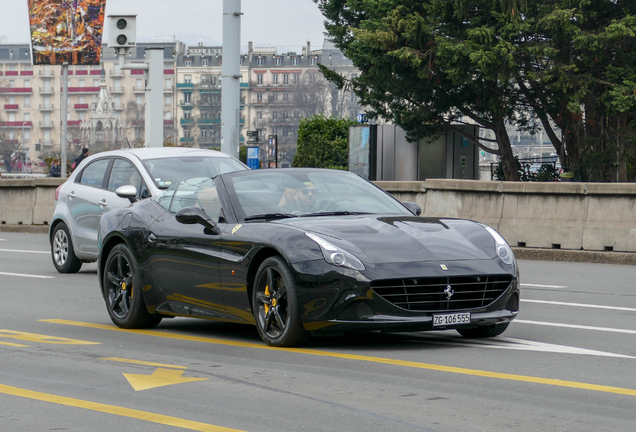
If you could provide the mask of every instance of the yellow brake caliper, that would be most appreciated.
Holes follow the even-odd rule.
[[[266,303],[264,303],[264,308],[266,313],[266,315],[269,311],[270,306]],[[269,296],[270,295],[269,291],[269,287],[267,285],[265,288],[265,293],[264,291],[265,296]]]

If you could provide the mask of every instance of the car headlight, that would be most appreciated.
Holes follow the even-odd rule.
[[[326,240],[317,234],[305,232],[306,235],[320,246],[324,258],[327,263],[335,266],[348,268],[356,270],[365,270],[364,264],[356,257],[352,254]]]
[[[491,235],[494,239],[496,243],[496,250],[497,254],[502,261],[506,264],[511,265],[514,261],[514,254],[512,250],[505,240],[497,231],[486,225],[482,225]]]

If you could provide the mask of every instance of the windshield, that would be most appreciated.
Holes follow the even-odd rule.
[[[151,159],[142,161],[144,166],[158,188],[165,189],[184,180],[195,177],[202,177],[211,178],[229,172],[247,170],[247,167],[235,159],[223,157],[199,157],[178,157]]]
[[[317,216],[333,214],[381,214],[412,215],[409,211],[389,195],[361,178],[350,173],[330,170],[304,170],[287,169],[272,171],[267,170],[253,171],[246,175],[231,176],[225,181],[237,213],[247,220],[295,216]]]

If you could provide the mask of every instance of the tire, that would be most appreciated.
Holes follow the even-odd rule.
[[[509,323],[502,324],[498,324],[486,326],[479,326],[475,328],[461,329],[456,330],[463,336],[467,338],[479,338],[494,337],[499,335],[503,333],[508,327]]]
[[[76,273],[80,270],[82,263],[76,256],[74,252],[72,239],[68,228],[66,224],[62,222],[55,227],[51,240],[51,254],[54,265],[56,269],[59,273]]]
[[[275,256],[266,259],[260,266],[256,276],[252,299],[252,308],[258,331],[263,341],[270,346],[281,347],[286,347],[300,344],[308,339],[308,334],[303,327],[300,316],[300,309],[293,277],[289,267],[281,257]]]
[[[162,320],[162,316],[151,315],[146,308],[143,298],[139,273],[132,253],[126,244],[118,244],[111,250],[105,263],[103,275],[103,293],[109,315],[114,324],[121,328],[130,329],[151,328],[157,326]]]

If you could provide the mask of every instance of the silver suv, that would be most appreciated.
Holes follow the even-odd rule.
[[[98,259],[98,228],[101,215],[112,209],[126,207],[132,202],[128,199],[119,197],[115,192],[120,186],[133,185],[137,190],[136,200],[160,195],[164,189],[185,179],[196,177],[212,177],[223,173],[248,169],[244,164],[229,155],[211,150],[183,148],[139,148],[98,153],[83,160],[66,182],[57,188],[55,195],[56,205],[49,232],[53,262],[59,273],[77,273],[83,262],[92,262]]]

